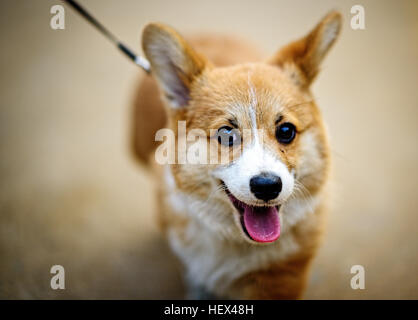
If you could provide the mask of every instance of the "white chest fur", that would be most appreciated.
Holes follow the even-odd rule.
[[[196,222],[189,223],[187,234],[187,241],[183,241],[176,233],[173,228],[169,233],[170,243],[173,249],[181,259],[185,265],[187,272],[187,278],[192,284],[202,286],[214,293],[222,295],[234,281],[246,273],[255,270],[262,268],[272,262],[278,261],[297,251],[298,247],[290,234],[281,238],[277,244],[265,246],[255,246],[245,243],[233,243],[217,236],[203,226]]]

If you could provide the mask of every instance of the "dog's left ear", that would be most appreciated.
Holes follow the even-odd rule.
[[[295,83],[302,87],[307,88],[313,81],[319,70],[320,63],[334,43],[338,36],[341,28],[342,18],[340,12],[329,12],[308,35],[301,39],[291,43],[283,48],[274,56],[269,61],[270,64],[277,65],[289,75]]]
[[[205,58],[193,50],[193,48],[172,28],[162,24],[152,23],[146,26],[143,32],[142,41],[143,50],[151,65],[151,71],[158,83],[163,98],[171,107],[178,108],[187,106],[190,98],[190,89],[193,83],[201,74],[208,62]]]

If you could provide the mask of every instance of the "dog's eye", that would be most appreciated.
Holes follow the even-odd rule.
[[[226,126],[219,128],[217,133],[218,141],[220,144],[231,147],[231,146],[240,144],[241,142],[241,136],[239,130]]]
[[[282,124],[276,129],[276,138],[279,142],[284,144],[288,144],[292,142],[296,135],[296,129],[294,125],[291,123],[287,122]]]

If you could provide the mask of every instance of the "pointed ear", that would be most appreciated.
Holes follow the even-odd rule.
[[[205,58],[194,51],[178,33],[173,29],[167,26],[161,24],[151,23],[146,26],[143,32],[142,41],[143,50],[151,65],[151,71],[158,83],[164,99],[168,102],[169,105],[175,108],[181,108],[188,104],[190,97],[190,88],[192,83],[203,71],[207,63]]]
[[[307,36],[286,46],[279,51],[269,62],[270,63],[278,66],[282,69],[299,85],[306,88],[312,83],[319,70],[320,63],[334,43],[338,36],[341,28],[342,20],[340,12],[329,12]]]

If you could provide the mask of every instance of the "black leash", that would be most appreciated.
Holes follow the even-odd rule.
[[[149,74],[151,72],[150,63],[143,56],[137,55],[130,49],[120,41],[90,14],[74,0],[62,0],[69,5],[85,18],[95,27],[108,39],[122,52],[131,60]]]

